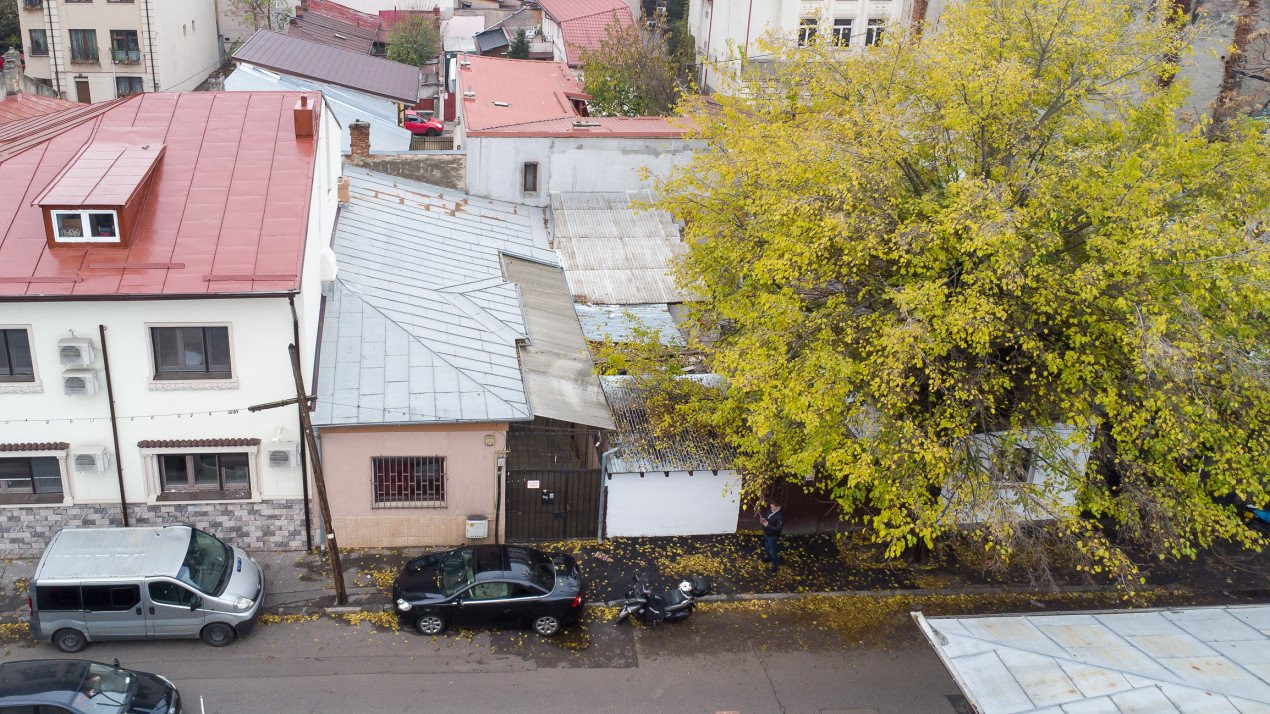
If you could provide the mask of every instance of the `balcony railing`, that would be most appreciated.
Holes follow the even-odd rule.
[[[111,51],[114,64],[139,64],[141,60],[139,50],[121,50],[115,49]]]
[[[23,0],[23,9],[30,11],[37,11],[43,9],[43,0]]]

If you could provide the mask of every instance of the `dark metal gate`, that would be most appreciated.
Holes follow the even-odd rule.
[[[508,471],[506,482],[506,506],[507,510],[506,537],[508,541],[547,540],[596,537],[598,527],[598,512],[601,489],[601,469],[513,469]]]

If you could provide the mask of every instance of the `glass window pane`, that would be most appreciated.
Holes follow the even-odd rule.
[[[34,482],[34,492],[40,494],[62,494],[62,482],[58,459],[54,457],[40,457],[31,459]]]
[[[203,341],[203,328],[192,327],[190,328],[178,328],[181,336],[182,364],[186,371],[206,371],[205,348]]]
[[[246,454],[220,454],[220,465],[224,472],[224,482],[226,486],[244,486],[248,484],[248,458]]]
[[[49,611],[65,611],[69,610],[76,611],[81,609],[80,590],[79,586],[41,586],[36,588],[36,605],[38,610]]]
[[[155,327],[152,331],[157,372],[164,372],[179,371],[180,363],[179,334],[175,328],[161,328]]]
[[[8,348],[8,335],[13,330],[0,330],[0,376],[7,376],[12,374]]]
[[[31,466],[29,458],[9,458],[0,460],[0,493],[32,493]]]
[[[33,367],[28,334],[25,329],[4,330],[7,335],[9,367],[14,375],[33,375]]]
[[[217,466],[217,456],[214,454],[202,454],[194,456],[195,468],[195,484],[199,486],[218,488],[220,487],[220,481]]]
[[[115,218],[113,213],[89,213],[89,222],[93,237],[118,238],[115,223]]]
[[[205,330],[207,342],[208,364],[208,370],[212,372],[230,372],[230,361],[228,335],[228,327],[210,327]]]
[[[84,236],[82,217],[81,214],[76,213],[72,214],[59,214],[56,216],[57,232],[59,237],[64,238],[75,238]]]
[[[189,477],[186,457],[182,455],[162,455],[160,459],[164,489],[189,487]]]

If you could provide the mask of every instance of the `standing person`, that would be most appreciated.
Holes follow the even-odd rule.
[[[759,519],[764,531],[763,535],[766,554],[766,558],[770,563],[770,569],[772,573],[777,573],[780,564],[779,553],[779,539],[785,523],[785,519],[781,504],[772,499],[769,503],[769,511]]]

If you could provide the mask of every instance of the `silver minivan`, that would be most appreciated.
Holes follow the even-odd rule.
[[[35,640],[48,640],[64,652],[77,653],[94,640],[198,637],[211,646],[226,646],[252,629],[259,615],[263,596],[263,573],[249,554],[191,526],[64,529],[50,541],[30,582],[31,632]]]

